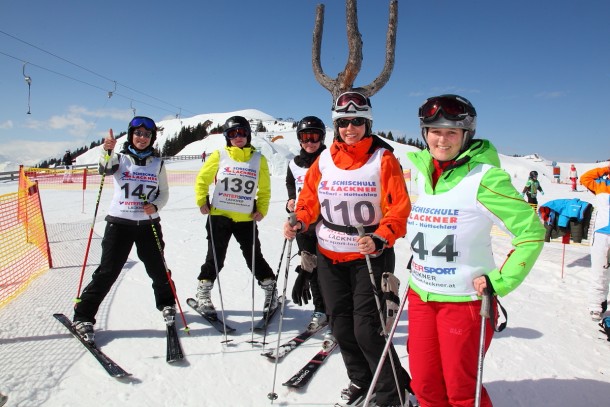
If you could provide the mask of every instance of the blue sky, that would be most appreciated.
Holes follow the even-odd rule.
[[[0,154],[21,161],[59,157],[66,148],[75,148],[103,138],[111,126],[115,132],[124,131],[133,112],[160,120],[180,114],[185,117],[254,108],[279,118],[298,118],[314,114],[330,124],[330,94],[315,81],[311,66],[311,48],[315,9],[320,0],[202,1],[151,2],[138,0],[93,2],[33,0],[20,2],[6,1],[0,5]],[[399,17],[395,67],[388,84],[372,98],[375,130],[419,138],[417,108],[427,96],[456,92],[470,99],[478,111],[478,137],[490,139],[502,154],[539,154],[549,159],[564,162],[591,162],[610,158],[610,138],[604,124],[610,91],[610,4],[606,1],[525,1],[500,2],[480,0],[418,2],[399,0]],[[358,1],[359,25],[363,41],[363,66],[354,86],[365,86],[376,78],[383,68],[389,0],[362,0]],[[334,78],[346,65],[345,1],[327,0],[321,61],[325,73]],[[25,74],[32,78],[30,108],[28,116],[28,87],[22,74],[25,61]]]

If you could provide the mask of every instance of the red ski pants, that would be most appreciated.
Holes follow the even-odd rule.
[[[480,312],[481,301],[456,303],[442,302],[425,302],[411,289],[408,294],[408,343],[409,365],[412,376],[412,387],[421,407],[474,407],[476,387],[481,319]],[[481,407],[491,407],[492,403],[484,387],[481,393]],[[486,331],[485,352],[490,344],[494,330],[488,322]]]

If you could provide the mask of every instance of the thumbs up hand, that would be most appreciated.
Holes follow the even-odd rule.
[[[103,145],[104,150],[108,151],[112,151],[114,148],[116,144],[116,140],[113,135],[113,130],[109,128],[109,134],[105,139]]]

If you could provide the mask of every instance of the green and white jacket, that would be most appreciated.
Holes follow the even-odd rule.
[[[413,205],[407,226],[407,235],[413,254],[409,287],[419,294],[423,301],[454,302],[472,301],[478,299],[471,280],[482,275],[487,275],[496,293],[502,297],[515,289],[524,279],[532,268],[543,247],[545,231],[537,215],[530,205],[524,201],[511,182],[510,175],[500,168],[500,161],[495,147],[488,140],[473,140],[469,148],[455,159],[455,163],[446,168],[433,189],[432,185],[433,159],[428,150],[406,154],[418,171],[416,181],[418,198]],[[513,248],[507,255],[501,267],[496,267],[493,257],[490,232],[494,223],[511,236]]]

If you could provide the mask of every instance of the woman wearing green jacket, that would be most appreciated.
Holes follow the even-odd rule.
[[[408,342],[409,364],[413,378],[412,387],[422,407],[435,406],[473,406],[477,382],[481,297],[484,287],[502,297],[515,289],[529,273],[542,249],[545,231],[533,209],[524,201],[512,184],[510,176],[502,169],[496,149],[489,141],[473,139],[476,128],[476,111],[469,101],[457,95],[443,95],[428,99],[419,109],[420,125],[427,149],[407,155],[418,171],[416,178],[418,200],[413,205],[407,226],[407,236],[412,248],[411,274],[409,285],[409,335]],[[490,232],[494,223],[511,235],[513,248],[500,267],[496,266],[493,257]],[[481,406],[487,407],[493,405],[484,387],[481,393]],[[487,327],[485,349],[489,347],[494,328],[489,323]]]
[[[256,222],[261,221],[267,213],[271,194],[269,169],[265,157],[251,145],[251,130],[249,122],[243,116],[232,116],[224,123],[223,132],[228,146],[210,154],[198,174],[195,185],[195,193],[196,203],[203,215],[208,215],[206,226],[208,237],[208,252],[198,278],[197,298],[199,311],[211,316],[217,315],[211,299],[211,291],[218,272],[223,268],[231,235],[238,241],[248,268],[253,269],[252,259],[254,250],[254,274],[265,293],[265,308],[275,308],[278,302],[274,273],[262,255]],[[216,185],[210,202],[209,189],[212,184]]]

